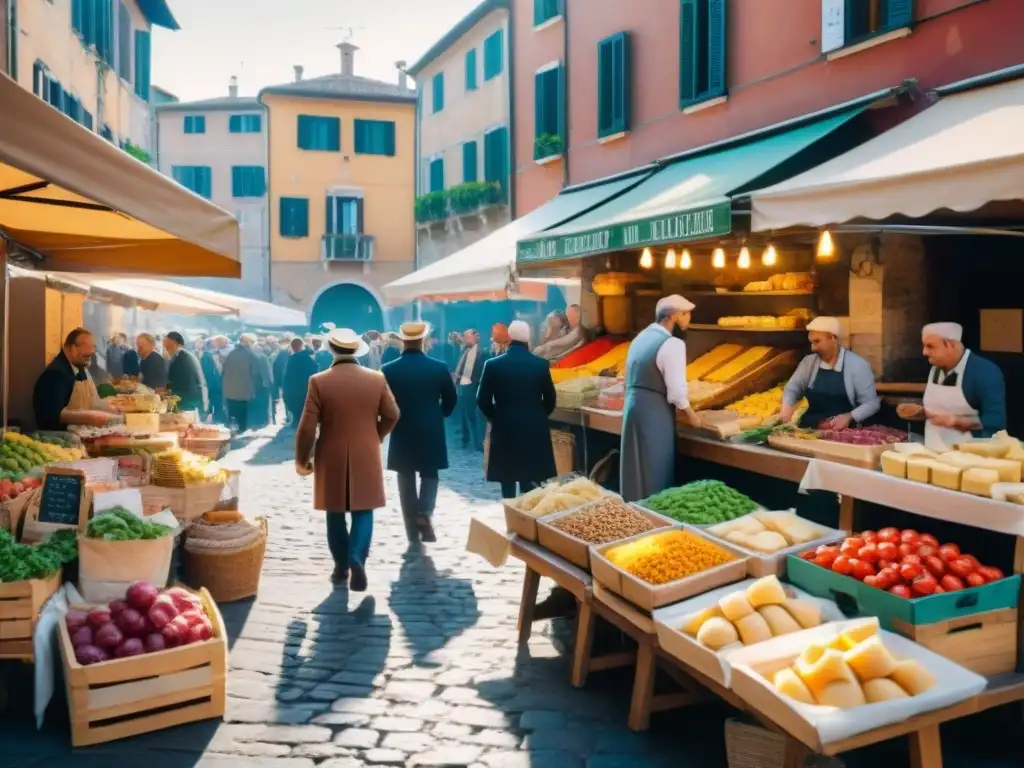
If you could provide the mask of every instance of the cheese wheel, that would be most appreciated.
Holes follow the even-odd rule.
[[[717,650],[732,643],[737,642],[738,638],[737,630],[731,622],[721,617],[711,617],[703,624],[697,634],[697,641],[712,650]]]
[[[866,622],[847,629],[840,633],[838,646],[841,650],[846,651],[851,649],[871,637],[877,635],[878,625],[873,622]]]
[[[766,605],[780,605],[786,600],[786,595],[781,583],[775,575],[769,575],[758,580],[746,588],[746,597],[752,607],[756,608]]]
[[[812,705],[816,703],[812,693],[792,668],[785,668],[777,671],[772,682],[779,693],[804,704]]]
[[[839,680],[827,684],[816,693],[817,703],[822,706],[830,706],[842,709],[848,709],[867,704],[865,695],[859,683],[855,681]]]
[[[911,696],[916,696],[930,689],[936,682],[935,677],[918,662],[912,659],[907,659],[896,663],[889,677]]]
[[[820,625],[821,621],[821,614],[818,606],[808,601],[791,598],[787,598],[782,605],[799,624],[803,628],[811,628]]]
[[[795,667],[796,671],[816,696],[829,683],[840,681],[856,683],[856,677],[846,662],[842,653],[833,649],[827,649],[816,662],[808,666],[798,661]]]
[[[721,617],[723,615],[719,606],[715,604],[700,611],[692,616],[687,618],[685,623],[682,628],[682,632],[695,637],[704,623],[710,619],[716,617]]]
[[[766,620],[758,612],[753,612],[735,622],[735,626],[741,641],[746,646],[751,645],[771,639],[772,633]]]
[[[800,631],[801,627],[785,608],[779,605],[765,605],[756,610],[765,620],[773,637]]]
[[[863,692],[868,703],[877,703],[900,699],[909,698],[908,694],[897,684],[890,679],[886,678],[879,678],[863,683]]]
[[[754,608],[749,601],[745,593],[741,591],[738,591],[725,596],[719,600],[719,606],[725,618],[730,621],[735,622],[744,617],[753,613]]]
[[[896,661],[883,643],[879,636],[875,635],[859,643],[844,655],[845,660],[860,680],[866,682],[878,678],[889,676],[895,667]]]

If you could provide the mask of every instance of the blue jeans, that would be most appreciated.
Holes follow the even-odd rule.
[[[461,429],[462,447],[477,451],[482,451],[484,431],[483,417],[478,408],[476,400],[478,385],[474,384],[466,385],[460,384],[458,388],[458,400],[457,405],[458,415],[458,423]]]
[[[365,566],[371,544],[373,529],[373,510],[366,511],[338,512],[326,512],[326,518],[328,547],[337,567],[342,570],[347,571],[351,565]],[[350,527],[346,518],[351,517]]]
[[[406,473],[402,472],[398,473],[398,486],[403,518],[407,534],[410,541],[418,541],[417,517],[429,518],[433,516],[438,489],[438,474],[436,470],[419,472],[420,484],[417,492],[417,473],[413,472]]]

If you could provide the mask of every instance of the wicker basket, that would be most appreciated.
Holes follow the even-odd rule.
[[[725,724],[725,739],[728,768],[784,768],[785,754],[785,741],[783,737],[761,727],[735,719],[728,719]],[[837,758],[817,755],[810,755],[805,759],[804,768],[844,768],[844,763]]]
[[[209,538],[185,543],[186,581],[195,588],[205,587],[218,603],[236,601],[257,595],[267,542],[268,528],[266,519],[262,517],[258,519],[260,534],[239,548],[230,541],[219,541],[212,544]]]
[[[556,470],[556,476],[560,477],[571,474],[575,468],[575,438],[571,432],[552,429],[551,434],[552,446],[554,454]]]

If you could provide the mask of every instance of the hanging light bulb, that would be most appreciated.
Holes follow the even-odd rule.
[[[653,267],[653,256],[650,248],[644,248],[639,261],[640,268],[649,269]]]
[[[692,258],[690,253],[688,249],[684,249],[681,256],[680,263],[680,268],[686,270],[691,269],[692,265]]]
[[[775,266],[777,262],[777,253],[774,245],[769,244],[762,255],[762,264],[765,266]]]
[[[714,268],[721,269],[725,268],[726,262],[725,250],[722,247],[714,248],[713,255],[712,264]]]
[[[749,249],[745,244],[741,249],[738,257],[737,264],[738,268],[743,269],[749,269],[751,265],[751,258]]]
[[[816,255],[819,261],[830,261],[835,257],[836,253],[835,245],[831,234],[828,230],[824,230],[821,234],[817,247]]]
[[[671,248],[667,250],[665,257],[664,264],[665,269],[675,269],[677,264],[677,258],[676,253],[674,249]]]

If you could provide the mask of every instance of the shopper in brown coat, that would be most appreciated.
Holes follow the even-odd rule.
[[[358,334],[349,329],[336,329],[329,335],[327,345],[335,360],[329,369],[312,377],[296,435],[296,470],[301,475],[314,474],[314,508],[327,513],[327,540],[335,565],[332,579],[337,583],[348,582],[350,570],[352,591],[365,591],[367,584],[365,568],[372,536],[374,509],[385,506],[385,493],[380,444],[398,423],[399,409],[383,375],[360,365],[357,358],[367,353],[368,347]],[[347,526],[346,513],[352,518]]]

